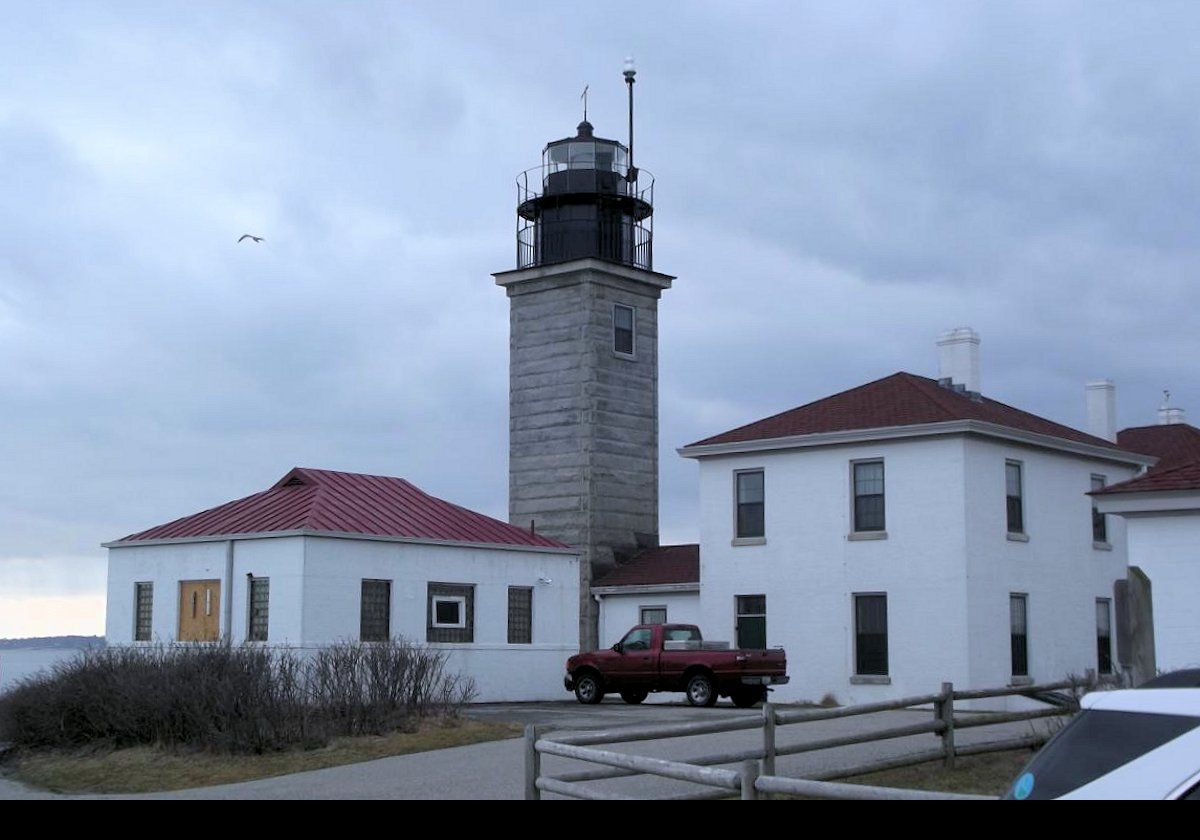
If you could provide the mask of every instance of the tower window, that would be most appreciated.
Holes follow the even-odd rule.
[[[635,353],[634,335],[635,313],[632,307],[621,305],[615,305],[613,311],[613,348],[615,353],[631,356]]]

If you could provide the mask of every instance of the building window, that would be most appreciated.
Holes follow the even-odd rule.
[[[737,647],[741,649],[765,649],[767,640],[766,627],[766,595],[743,595],[735,596],[736,608],[736,625]]]
[[[532,607],[533,589],[529,587],[508,587],[508,634],[507,639],[509,644],[532,644]]]
[[[469,584],[437,583],[432,581],[428,586],[427,609],[427,642],[456,643],[472,643],[474,639],[474,586]]]
[[[853,463],[854,505],[854,532],[876,532],[885,530],[884,461],[872,461]]]
[[[1014,534],[1024,534],[1023,502],[1023,488],[1022,463],[1014,461],[1007,461],[1005,466],[1006,478],[1007,526],[1008,532]]]
[[[248,629],[247,640],[254,642],[268,642],[269,608],[269,578],[250,577],[249,581],[248,598],[249,611],[248,616]]]
[[[617,304],[613,309],[613,348],[615,353],[631,356],[635,354],[635,310],[631,307]]]
[[[760,538],[765,537],[764,492],[764,471],[736,472],[736,535],[737,539]]]
[[[1092,498],[1092,527],[1093,543],[1108,544],[1107,523],[1107,516],[1098,511],[1097,501]],[[1093,474],[1091,478],[1091,491],[1103,490],[1106,485],[1106,476]]]
[[[1111,621],[1111,607],[1109,599],[1096,599],[1096,617],[1098,664],[1098,673],[1107,675],[1113,673],[1112,656]]]
[[[667,608],[664,606],[655,606],[653,607],[640,607],[640,624],[659,625],[667,623]]]
[[[135,584],[135,626],[134,641],[152,641],[153,586],[153,582],[140,582]]]
[[[1011,672],[1013,677],[1025,677],[1029,676],[1028,653],[1028,627],[1027,606],[1028,596],[1023,594],[1012,594],[1010,598],[1010,624]]]
[[[854,598],[855,618],[855,662],[856,676],[887,676],[889,672],[888,647],[887,594],[855,594]]]
[[[387,642],[391,637],[390,626],[391,580],[363,580],[361,592],[360,636],[362,642]]]

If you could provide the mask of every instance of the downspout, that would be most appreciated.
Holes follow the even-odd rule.
[[[224,639],[231,645],[233,641],[232,626],[233,582],[234,560],[234,540],[230,539],[226,543],[225,572],[225,580],[224,584],[225,594],[223,605]]]

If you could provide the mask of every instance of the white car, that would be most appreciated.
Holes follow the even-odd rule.
[[[1033,799],[1200,799],[1200,688],[1167,688],[1159,689],[1133,689],[1090,693],[1081,699],[1081,712],[1043,747],[1018,776],[1004,798],[1016,800]]]

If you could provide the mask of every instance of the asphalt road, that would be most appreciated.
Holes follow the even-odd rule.
[[[127,798],[214,799],[521,799],[524,792],[524,756],[521,738],[397,757],[238,784]],[[619,701],[588,707],[570,702],[519,704],[488,704],[471,707],[469,715],[489,720],[549,724],[557,731],[573,731],[629,725],[761,716],[761,710],[741,710],[726,704],[708,710],[671,702],[629,706]],[[779,758],[778,771],[783,775],[800,775],[933,748],[939,743],[933,735],[924,735]],[[779,744],[801,743],[836,736],[929,721],[931,711],[902,711],[808,723],[778,728]],[[680,759],[753,747],[761,742],[761,729],[676,739],[626,743],[612,748],[624,752]],[[699,790],[696,786],[655,777],[644,776],[590,783],[603,790],[649,798]],[[1028,734],[1036,723],[1026,722],[958,731],[959,745]],[[0,778],[0,798],[47,798],[42,795]],[[587,767],[573,760],[545,757],[543,772],[554,774]]]

